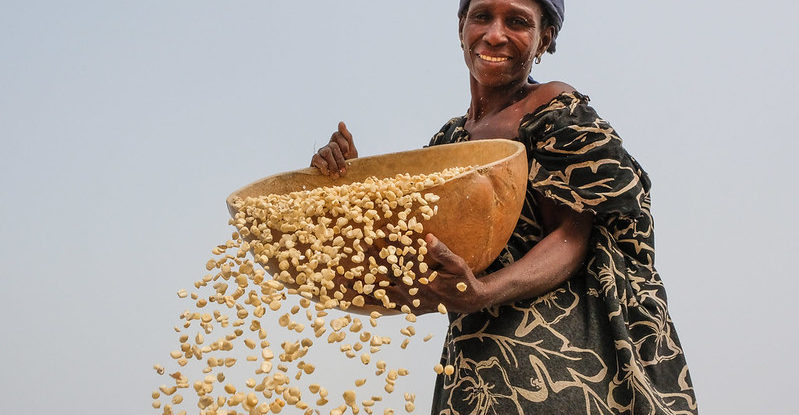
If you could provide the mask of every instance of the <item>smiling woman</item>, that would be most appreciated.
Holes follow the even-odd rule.
[[[517,4],[508,3],[492,9],[488,3],[478,2],[469,11],[468,19],[462,18],[460,22],[461,39],[464,46],[467,67],[481,86],[489,87],[506,85],[514,79],[525,79],[530,72],[530,64],[541,56],[552,42],[555,32],[552,26],[543,26],[541,17],[543,13],[539,4],[530,1]],[[500,78],[491,79],[492,75]]]
[[[650,179],[634,158],[625,151],[615,130],[588,105],[589,98],[563,82],[539,84],[529,78],[532,67],[545,51],[554,52],[554,43],[563,22],[563,0],[461,0],[458,13],[461,45],[470,76],[471,102],[466,115],[451,119],[429,142],[434,145],[504,137],[522,142],[527,150],[529,169],[525,204],[510,240],[494,263],[482,275],[474,275],[462,259],[429,233],[426,238],[439,277],[416,296],[397,288],[386,292],[399,304],[411,305],[421,296],[424,304],[445,304],[450,321],[433,399],[432,414],[696,414],[696,400],[682,349],[668,311],[665,288],[654,266],[654,238],[650,208]],[[358,156],[352,136],[342,122],[329,143],[312,158],[312,164],[328,175],[346,174],[346,159]],[[415,309],[418,314],[435,310]]]

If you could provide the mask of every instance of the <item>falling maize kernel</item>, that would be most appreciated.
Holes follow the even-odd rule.
[[[348,406],[352,406],[355,402],[356,398],[356,395],[354,391],[350,390],[343,392],[343,397],[345,402]]]
[[[176,392],[177,388],[178,387],[174,386],[169,387],[165,385],[163,385],[159,387],[159,388],[162,393],[167,396],[171,396],[172,395]],[[154,398],[158,398],[155,395]]]

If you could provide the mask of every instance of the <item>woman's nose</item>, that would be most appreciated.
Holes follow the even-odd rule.
[[[507,41],[507,37],[505,32],[505,28],[501,21],[497,19],[492,22],[487,28],[484,37],[485,41],[491,45],[498,45],[503,43]]]

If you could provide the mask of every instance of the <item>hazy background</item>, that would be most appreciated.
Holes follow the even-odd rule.
[[[314,150],[325,143],[339,120],[347,120],[362,156],[418,148],[450,117],[464,113],[468,105],[468,83],[456,33],[456,1],[162,1],[0,1],[0,282],[2,326],[0,333],[0,413],[152,414],[150,392],[164,382],[150,367],[157,362],[166,364],[177,343],[172,328],[187,305],[174,294],[202,276],[212,247],[230,237],[224,200],[231,191],[260,177],[307,166]],[[797,35],[795,2],[702,1],[674,2],[620,1],[569,1],[556,55],[546,55],[534,73],[539,80],[565,80],[592,98],[592,105],[618,129],[627,147],[650,173],[657,233],[657,265],[668,290],[671,311],[684,347],[703,414],[796,414],[797,276],[796,159]],[[427,316],[418,325],[420,334],[437,333],[432,341],[411,346],[408,353],[382,352],[412,371],[396,390],[417,392],[417,413],[427,413],[445,322],[442,316]],[[364,367],[320,345],[315,362],[339,362],[320,368],[315,375],[336,397]],[[385,320],[381,326],[397,340],[403,319]],[[370,377],[367,392],[380,390],[384,381]],[[401,396],[393,396],[392,405],[400,410]],[[240,385],[249,375],[234,375]]]

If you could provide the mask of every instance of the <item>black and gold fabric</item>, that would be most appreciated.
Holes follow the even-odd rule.
[[[697,414],[697,403],[679,339],[668,312],[665,288],[654,266],[654,244],[653,221],[650,212],[650,179],[635,159],[626,152],[616,131],[588,105],[589,97],[573,92],[562,94],[522,119],[516,139],[527,147],[529,174],[526,200],[516,227],[507,245],[487,273],[517,261],[545,237],[534,195],[539,194],[580,212],[591,211],[595,217],[588,254],[580,271],[560,286],[545,295],[468,314],[449,313],[450,322],[440,363],[456,367],[453,376],[438,375],[432,413],[438,415],[621,414]],[[451,119],[431,140],[430,146],[469,140],[465,116]]]

